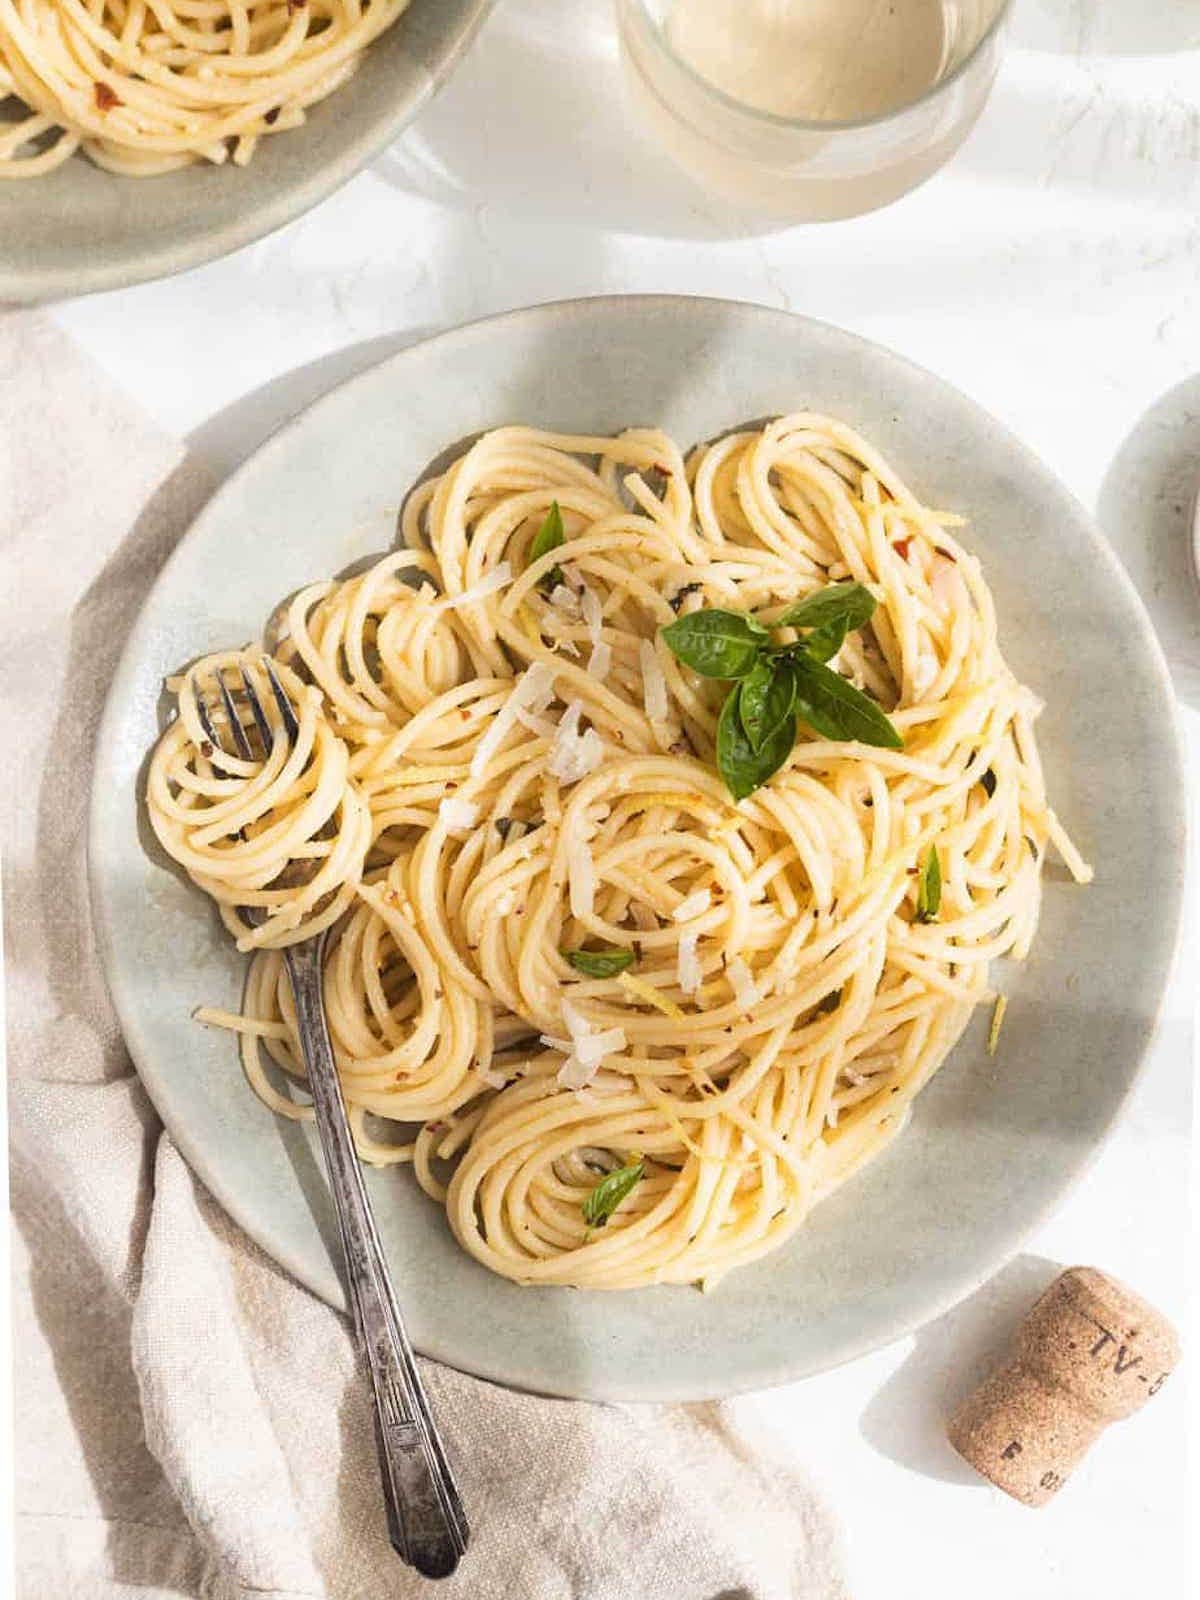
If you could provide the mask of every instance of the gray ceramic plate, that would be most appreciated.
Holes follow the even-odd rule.
[[[407,11],[368,51],[350,84],[312,109],[304,127],[263,141],[248,167],[199,165],[153,179],[134,180],[106,173],[79,156],[40,179],[0,184],[0,303],[36,301],[114,288],[175,273],[227,253],[269,233],[310,208],[341,185],[393,139],[453,69],[492,0],[412,0]]]
[[[606,431],[656,421],[687,442],[769,414],[809,405],[842,416],[879,445],[930,503],[971,514],[966,539],[984,558],[1012,667],[1048,698],[1040,738],[1056,807],[1098,869],[1095,885],[1079,890],[1052,871],[1034,957],[1006,977],[1012,995],[999,1055],[986,1057],[981,1015],[918,1103],[910,1129],[880,1160],[818,1210],[798,1237],[771,1258],[733,1275],[712,1295],[672,1287],[617,1294],[519,1288],[492,1276],[456,1248],[442,1216],[403,1169],[368,1179],[416,1346],[454,1366],[516,1386],[568,1396],[662,1400],[723,1394],[797,1378],[883,1344],[947,1307],[998,1267],[1078,1176],[1119,1112],[1151,1038],[1177,935],[1184,835],[1180,758],[1165,667],[1145,614],[1122,570],[1077,504],[1022,445],[957,391],[893,354],[830,327],[752,306],[696,299],[640,297],[583,301],[521,311],[447,333],[399,354],[324,398],[270,441],[213,499],[164,569],[129,640],[104,719],[91,822],[91,870],[97,926],[113,995],[137,1068],[174,1138],[213,1193],[268,1252],[325,1300],[342,1304],[330,1210],[312,1140],[265,1110],[244,1084],[231,1038],[188,1020],[196,1004],[237,1005],[243,970],[205,902],[147,852],[138,812],[139,773],[157,733],[161,679],[195,654],[249,639],[283,593],[389,543],[403,491],[448,444],[497,424],[525,421],[565,430]]]

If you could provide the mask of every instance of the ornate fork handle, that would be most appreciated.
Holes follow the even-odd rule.
[[[350,1132],[325,1016],[322,992],[324,937],[286,948],[285,958],[296,1006],[297,1024],[344,1249],[346,1273],[360,1346],[366,1358],[374,1391],[376,1428],[391,1542],[400,1557],[428,1577],[451,1574],[467,1546],[469,1531],[459,1494],[429,1407],[384,1262],[381,1245]]]

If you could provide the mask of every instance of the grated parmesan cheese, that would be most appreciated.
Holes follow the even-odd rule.
[[[749,1010],[763,998],[761,992],[754,982],[751,972],[744,960],[737,958],[727,964],[726,971],[737,1004],[745,1010]]]
[[[443,596],[436,604],[436,609],[443,610],[453,609],[468,603],[477,601],[511,584],[514,578],[509,561],[501,561],[496,567],[477,582],[457,594]]]
[[[651,640],[643,639],[639,645],[639,655],[643,685],[644,704],[647,717],[652,723],[666,720],[669,710],[668,688],[666,678],[658,659],[654,644]]]
[[[439,805],[439,818],[451,834],[462,835],[474,827],[478,820],[479,808],[476,803],[452,795],[442,800]]]
[[[586,1036],[591,1030],[591,1026],[586,1017],[570,999],[564,997],[561,1006],[564,1024],[572,1040]]]
[[[695,891],[684,898],[672,913],[673,921],[682,923],[695,919],[709,909],[712,899],[710,889],[704,888]]]
[[[482,736],[472,756],[469,770],[472,777],[480,777],[487,765],[500,748],[508,734],[517,725],[521,711],[537,712],[545,709],[553,697],[554,673],[552,669],[539,661],[527,669],[495,716],[490,726]]]
[[[564,1052],[565,1059],[557,1075],[557,1082],[564,1087],[579,1091],[592,1081],[605,1058],[626,1048],[626,1037],[623,1029],[617,1027],[597,1032],[578,1008],[567,998],[562,1001],[563,1021],[571,1038],[566,1040],[544,1035],[540,1037],[543,1044]]]
[[[593,856],[587,842],[575,834],[568,843],[567,856],[569,896],[570,908],[573,916],[584,919],[593,913],[595,889],[595,872]]]
[[[580,613],[588,631],[593,650],[601,643],[602,637],[603,614],[600,600],[596,593],[585,582],[582,586],[579,598]]]
[[[595,770],[603,760],[605,747],[595,730],[590,728],[581,735],[578,728],[583,709],[581,701],[573,701],[568,704],[560,721],[553,745],[547,761],[547,770],[564,785],[576,782]]]
[[[699,990],[702,979],[702,971],[697,952],[698,934],[692,931],[685,931],[680,933],[677,955],[677,973],[680,990],[687,995],[693,995]]]
[[[587,670],[590,675],[598,680],[603,681],[607,678],[611,667],[612,657],[611,647],[605,642],[601,641],[593,646],[592,650],[587,663]]]

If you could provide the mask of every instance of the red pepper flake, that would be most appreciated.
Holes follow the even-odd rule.
[[[907,560],[911,542],[911,538],[906,538],[894,542],[892,547],[901,560]]]
[[[277,121],[281,113],[281,107],[275,107],[268,110],[264,115],[264,123],[268,126],[273,126]]]
[[[214,747],[210,740],[205,739],[201,742],[200,747],[201,752],[206,758],[210,758],[214,753]]]
[[[94,81],[94,95],[97,108],[102,112],[106,112],[125,103],[106,82]]]
[[[946,559],[952,563],[956,564],[956,556],[948,549],[939,545],[935,545],[935,550]]]

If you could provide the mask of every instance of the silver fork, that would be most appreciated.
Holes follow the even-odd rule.
[[[376,1431],[391,1544],[403,1560],[430,1578],[450,1575],[467,1547],[469,1531],[461,1499],[427,1400],[391,1282],[348,1123],[324,1009],[322,979],[327,931],[285,948],[283,954],[295,1002],[298,1033],[339,1226],[359,1348],[366,1360],[374,1395]],[[269,659],[262,660],[283,728],[273,730],[250,673],[240,668],[240,685],[266,756],[278,732],[294,743],[300,730],[295,711]],[[212,674],[237,755],[249,762],[258,759],[222,670]],[[201,684],[196,701],[201,724],[214,747],[222,748]],[[260,926],[267,913],[260,907],[241,906],[238,914],[249,927]]]

